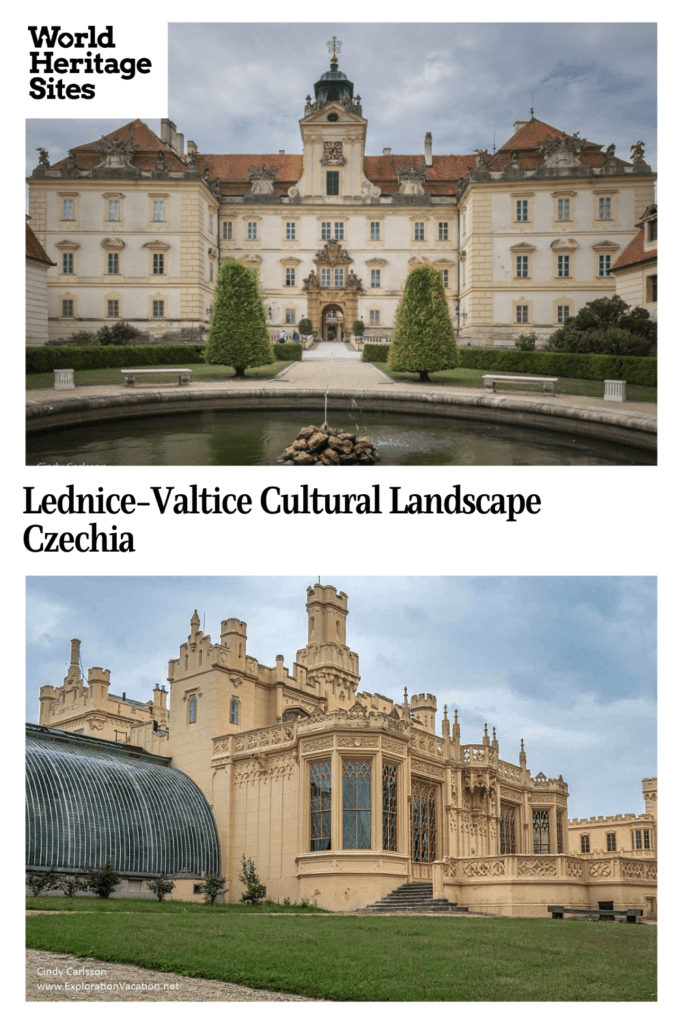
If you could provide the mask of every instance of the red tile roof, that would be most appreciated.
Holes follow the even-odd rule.
[[[120,141],[131,141],[138,146],[132,161],[134,165],[138,166],[145,170],[151,170],[160,150],[165,153],[168,171],[181,171],[187,169],[184,161],[166,144],[140,119],[136,119],[102,137],[112,141],[116,135]],[[88,170],[100,163],[102,158],[95,148],[100,140],[73,147],[80,170]],[[61,168],[65,161],[63,160],[53,165],[57,170]]]
[[[619,257],[611,267],[611,271],[624,269],[635,264],[657,259],[657,249],[645,250],[644,246],[645,242],[645,229],[643,228],[636,235],[620,255]]]
[[[49,257],[38,240],[35,234],[27,221],[26,226],[26,258],[30,259],[50,265],[56,265]]]
[[[549,138],[569,137],[567,133],[535,118],[532,118],[522,124],[515,134],[500,147],[495,155],[488,163],[488,169],[498,171],[507,169],[511,152],[516,151],[523,169],[531,170],[543,163],[543,157],[538,148],[539,143]],[[600,167],[604,164],[605,156],[599,144],[588,141],[580,156],[581,163],[590,166]],[[627,166],[627,161],[619,160],[620,164]]]

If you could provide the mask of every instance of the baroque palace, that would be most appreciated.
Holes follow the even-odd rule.
[[[656,780],[646,780],[647,816],[569,822],[567,782],[529,769],[523,741],[516,762],[502,760],[495,728],[473,743],[445,711],[437,723],[437,699],[429,693],[405,694],[401,704],[377,693],[361,691],[358,656],[346,644],[347,595],[319,582],[307,590],[308,641],[289,670],[279,654],[273,667],[260,664],[247,652],[247,626],[236,617],[223,620],[218,643],[201,630],[197,612],[191,618],[189,635],[167,667],[169,691],[158,685],[146,704],[110,691],[110,671],[94,666],[82,678],[79,640],[72,640],[71,663],[62,685],[40,687],[40,724],[28,726],[27,865],[32,870],[78,871],[109,862],[126,878],[120,894],[148,895],[143,882],[162,871],[176,879],[175,897],[198,900],[197,883],[207,872],[219,872],[227,879],[228,900],[237,901],[243,889],[239,879],[242,855],[252,858],[270,899],[307,900],[333,910],[360,910],[409,882],[431,886],[430,895],[473,910],[509,916],[546,916],[549,903],[588,908],[611,899],[617,908],[641,907],[645,912],[656,907]],[[592,846],[585,851],[583,837],[590,834]]]
[[[511,138],[494,153],[439,154],[429,131],[420,154],[365,154],[367,123],[354,85],[338,67],[338,42],[331,40],[332,62],[307,96],[300,124],[303,153],[206,154],[163,119],[160,138],[138,119],[97,141],[73,146],[67,158],[52,166],[44,149],[29,181],[31,227],[53,266],[48,271],[49,339],[54,340],[124,318],[154,338],[202,340],[209,324],[218,264],[231,256],[258,270],[272,335],[308,317],[320,338],[340,338],[351,333],[354,321],[363,320],[366,335],[389,337],[408,272],[425,261],[440,271],[460,345],[511,345],[518,334],[533,331],[545,337],[588,302],[616,291],[611,268],[633,238],[635,225],[654,201],[654,175],[645,159],[643,141],[633,142],[630,163],[616,155],[615,149],[569,134],[531,116],[514,124]]]

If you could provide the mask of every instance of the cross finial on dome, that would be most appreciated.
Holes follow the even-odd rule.
[[[331,63],[336,66],[338,62],[337,54],[340,52],[342,45],[342,41],[338,40],[336,36],[333,36],[331,40],[327,42],[328,51],[332,54]]]

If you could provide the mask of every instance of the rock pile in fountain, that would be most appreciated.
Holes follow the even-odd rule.
[[[355,465],[374,464],[379,458],[375,446],[370,438],[355,435],[344,430],[330,428],[326,422],[319,427],[313,425],[302,428],[293,443],[288,446],[279,461],[286,465]]]

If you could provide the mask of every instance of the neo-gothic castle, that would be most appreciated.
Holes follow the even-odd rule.
[[[634,140],[628,163],[614,149],[570,135],[531,116],[514,124],[512,137],[494,153],[442,154],[428,131],[421,154],[365,153],[367,122],[353,84],[339,68],[336,54],[306,99],[300,123],[302,153],[206,154],[164,119],[160,138],[138,119],[95,142],[75,143],[67,158],[52,166],[45,149],[29,181],[31,226],[49,259],[49,339],[54,340],[124,318],[154,337],[202,339],[209,325],[218,264],[229,256],[259,270],[272,336],[308,317],[320,338],[342,338],[362,319],[366,334],[389,337],[407,273],[423,261],[440,270],[460,345],[511,345],[519,333],[549,334],[590,300],[615,293],[611,268],[633,237],[635,225],[654,201],[654,175],[645,160],[643,142]]]
[[[523,741],[516,760],[503,760],[495,727],[473,741],[445,711],[437,723],[437,699],[428,692],[417,693],[398,703],[379,693],[359,690],[359,658],[346,644],[347,595],[319,582],[307,590],[308,640],[289,669],[279,654],[269,667],[248,655],[246,624],[235,617],[224,620],[216,643],[201,630],[198,614],[191,617],[189,634],[168,666],[168,689],[158,685],[146,704],[110,690],[110,671],[97,667],[81,675],[78,640],[72,641],[71,664],[62,685],[40,687],[40,726],[28,726],[27,863],[30,869],[72,872],[109,862],[126,878],[125,894],[146,894],[143,882],[162,871],[176,879],[175,897],[193,899],[199,880],[210,870],[226,876],[229,901],[237,901],[243,889],[239,879],[242,855],[253,859],[270,898],[315,901],[326,909],[351,910],[367,907],[403,885],[421,883],[415,891],[474,910],[503,915],[546,916],[548,904],[595,908],[597,900],[612,900],[617,908],[654,908],[656,896],[656,779],[646,780],[647,813],[639,817],[569,822],[567,782],[529,769]]]

